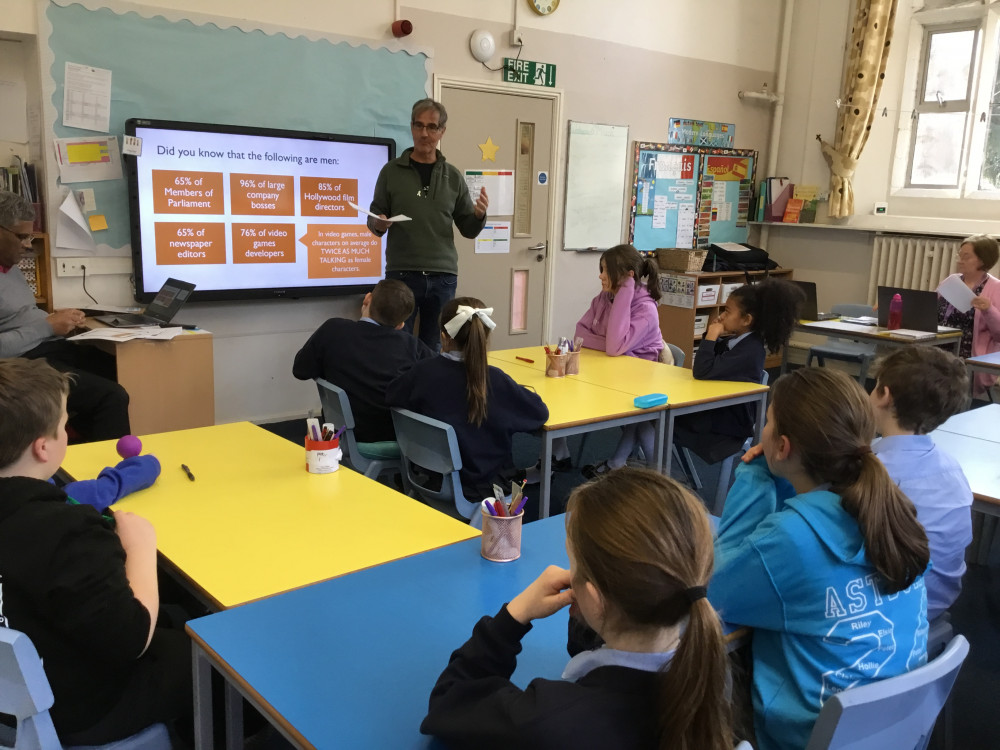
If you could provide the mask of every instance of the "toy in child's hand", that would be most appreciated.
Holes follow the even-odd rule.
[[[117,453],[124,459],[130,458],[139,455],[142,450],[142,444],[140,439],[133,435],[125,435],[118,440],[116,446]]]

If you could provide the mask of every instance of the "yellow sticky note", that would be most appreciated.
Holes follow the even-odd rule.
[[[101,214],[93,214],[88,217],[88,219],[91,231],[108,230],[108,224],[105,216]]]
[[[107,144],[100,142],[87,142],[83,143],[78,143],[68,144],[66,148],[67,157],[70,164],[100,163],[110,161]]]

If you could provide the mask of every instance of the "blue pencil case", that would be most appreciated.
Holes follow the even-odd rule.
[[[646,395],[639,396],[634,399],[634,405],[636,408],[645,409],[665,404],[668,400],[667,394],[657,393],[644,394]]]

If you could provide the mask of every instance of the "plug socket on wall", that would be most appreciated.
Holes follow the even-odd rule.
[[[56,273],[58,277],[66,277],[83,276],[85,266],[87,275],[99,275],[132,274],[132,263],[130,258],[124,257],[63,257],[55,259]]]
[[[509,44],[513,47],[522,47],[524,44],[524,38],[523,31],[519,29],[511,29],[509,36]]]

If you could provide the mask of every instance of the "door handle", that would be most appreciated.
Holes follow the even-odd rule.
[[[540,262],[544,260],[546,256],[547,243],[543,241],[527,248],[527,252],[537,252],[536,261]]]

